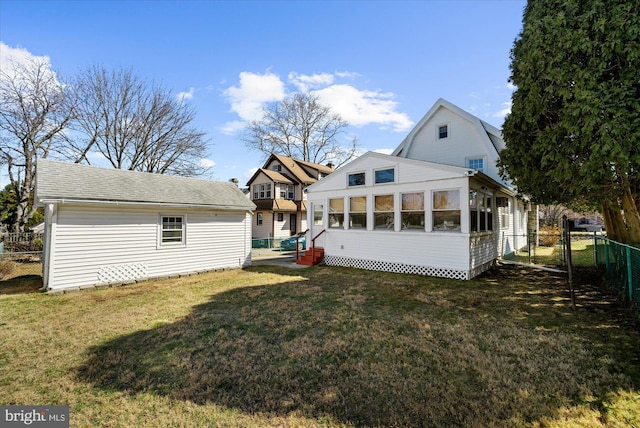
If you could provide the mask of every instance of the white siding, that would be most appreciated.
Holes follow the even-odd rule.
[[[272,212],[268,211],[256,211],[251,219],[252,225],[252,237],[255,239],[271,238],[273,234],[273,217]],[[258,214],[262,214],[262,224],[260,225],[257,224],[258,218]]]
[[[341,230],[329,229],[324,235],[325,254],[340,257],[365,260],[375,260],[410,265],[469,271],[469,238],[467,234],[455,233],[398,232]]]
[[[282,239],[287,238],[291,236],[290,227],[290,214],[292,213],[286,212],[282,213],[283,217],[283,221],[278,221],[277,219],[278,213],[274,211],[273,215],[274,219],[274,238],[278,239]],[[268,215],[272,215],[271,213]]]
[[[251,214],[243,212],[216,212],[201,210],[164,209],[152,208],[127,208],[112,206],[79,206],[63,204],[57,206],[57,222],[52,226],[53,257],[50,263],[48,287],[55,289],[93,285],[105,282],[98,277],[105,271],[117,271],[124,281],[136,279],[143,273],[145,277],[154,277],[224,268],[237,268],[250,264],[251,239]],[[184,216],[186,228],[186,245],[158,245],[160,215]]]

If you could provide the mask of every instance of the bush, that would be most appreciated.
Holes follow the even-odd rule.
[[[10,260],[0,260],[0,279],[1,279],[9,275],[14,272],[17,268],[18,264]]]
[[[556,246],[559,242],[562,235],[562,230],[558,226],[554,225],[551,226],[547,225],[542,225],[539,230],[538,241],[540,246],[544,246],[549,247]]]

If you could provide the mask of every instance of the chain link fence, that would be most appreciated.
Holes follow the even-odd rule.
[[[501,239],[502,259],[509,261],[555,268],[565,266],[567,258],[564,234],[560,231],[556,233],[533,233],[526,235],[510,235],[502,234]],[[571,257],[574,266],[594,266],[594,235],[586,232],[572,232],[570,236],[571,242]]]
[[[614,288],[618,295],[625,300],[632,303],[636,308],[640,308],[640,248],[634,247],[614,241],[602,236],[595,236],[595,262],[598,267],[604,270],[607,283]]]

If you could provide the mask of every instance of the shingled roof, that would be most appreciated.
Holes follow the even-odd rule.
[[[91,166],[43,159],[38,159],[36,169],[36,199],[38,203],[70,201],[85,202],[115,202],[200,207],[209,207],[217,209],[238,210],[252,210],[256,207],[234,183],[157,174]]]

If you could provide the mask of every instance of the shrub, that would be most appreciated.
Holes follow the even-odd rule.
[[[539,230],[539,245],[542,246],[552,247],[558,244],[562,235],[562,231],[558,226],[554,225],[551,226],[547,225],[542,225]]]
[[[9,275],[14,272],[17,268],[18,264],[10,260],[0,260],[0,279],[5,277]]]

